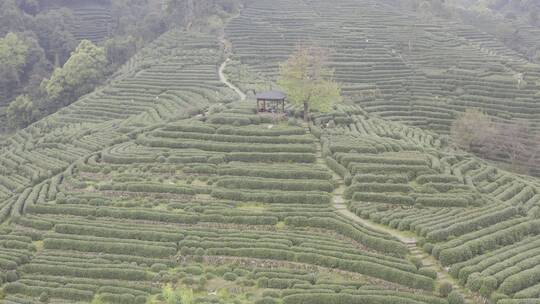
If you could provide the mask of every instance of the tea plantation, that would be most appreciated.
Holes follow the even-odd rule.
[[[275,79],[278,72],[278,63],[285,60],[298,42],[314,43],[331,49],[330,61],[349,101],[359,104],[365,110],[384,118],[448,135],[452,121],[467,108],[480,107],[503,123],[513,120],[521,119],[530,123],[532,132],[538,133],[540,129],[540,107],[538,94],[540,81],[540,66],[527,61],[519,54],[507,48],[491,36],[461,23],[403,9],[396,4],[400,1],[348,0],[326,1],[261,1],[256,0],[249,3],[240,16],[231,22],[226,29],[234,48],[234,58],[248,66],[257,74],[262,74],[271,79]],[[534,168],[532,173],[540,175],[540,168]]]
[[[47,11],[56,10],[62,8],[68,8],[74,17],[73,24],[70,24],[69,30],[77,40],[81,40],[85,39],[90,40],[95,43],[100,42],[106,39],[110,36],[113,29],[113,22],[111,14],[111,3],[107,3],[107,1],[65,1],[41,0],[39,6],[40,10]]]
[[[0,141],[0,303],[123,303],[390,304],[452,304],[471,303],[540,304],[540,180],[510,173],[470,154],[450,149],[445,136],[455,115],[469,106],[482,106],[502,120],[518,116],[538,126],[537,80],[540,70],[490,37],[464,25],[436,19],[420,20],[418,15],[392,7],[391,1],[349,0],[268,1],[248,0],[240,15],[226,24],[224,36],[171,30],[140,51],[103,86],[74,103]],[[309,124],[301,123],[299,109],[287,104],[288,120],[257,114],[256,102],[242,99],[220,79],[220,66],[230,56],[221,43],[230,40],[235,68],[225,68],[227,78],[248,93],[250,87],[275,80],[278,63],[288,57],[297,42],[311,39],[334,50],[331,59],[348,100],[326,113],[317,113]],[[511,81],[514,70],[526,73],[527,88],[516,88]],[[412,27],[415,33],[414,43],[408,44]]]

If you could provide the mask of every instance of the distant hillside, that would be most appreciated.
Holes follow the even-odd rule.
[[[464,22],[474,25],[479,29],[495,36],[502,41],[510,48],[515,50],[531,61],[540,62],[540,2],[533,0],[518,1],[502,0],[455,0],[446,2],[449,9],[455,10]]]
[[[93,1],[62,1],[58,0],[26,1],[7,0],[0,2],[0,77],[0,132],[12,132],[55,112],[105,83],[114,72],[140,49],[168,30],[177,27],[204,28],[208,31],[218,30],[223,24],[223,19],[236,12],[238,8],[238,1],[206,1],[200,2],[186,1],[164,2],[156,0],[148,1],[131,0]]]
[[[75,17],[71,30],[77,40],[87,39],[96,43],[104,40],[112,35],[112,28],[113,24],[111,8],[112,10],[112,4],[110,0],[75,1],[73,0],[40,0],[40,11],[47,11],[62,8],[66,8],[70,9]]]
[[[278,63],[284,61],[298,43],[315,43],[331,49],[330,61],[336,72],[336,79],[343,84],[343,92],[349,101],[360,105],[367,111],[385,118],[445,134],[449,134],[452,123],[465,108],[481,108],[502,123],[525,121],[530,125],[531,134],[540,133],[540,105],[538,101],[540,86],[540,65],[530,63],[519,53],[509,48],[495,37],[457,19],[437,17],[430,10],[414,9],[404,9],[385,1],[364,1],[364,6],[350,0],[341,0],[337,2],[311,1],[307,2],[289,1],[278,1],[270,5],[262,1],[251,1],[241,16],[228,25],[226,32],[233,45],[235,58],[252,69],[257,74],[264,75],[270,79],[276,79],[278,72]],[[540,175],[540,165],[533,166],[525,165],[532,173]],[[504,162],[506,158],[497,156],[493,158]],[[520,163],[525,164],[525,157]]]

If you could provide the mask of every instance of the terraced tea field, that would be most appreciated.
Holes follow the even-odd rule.
[[[294,118],[298,110],[288,105],[289,121],[256,113],[255,103],[222,78],[223,69],[232,83],[243,77],[227,67],[228,55],[221,44],[219,34],[195,34],[173,29],[145,48],[116,73],[110,83],[69,106],[2,141],[0,163],[0,303],[132,303],[381,304],[441,304],[480,303],[519,304],[540,303],[540,237],[540,183],[537,178],[520,176],[505,172],[472,155],[451,150],[443,134],[451,118],[462,109],[447,101],[463,95],[449,94],[436,105],[432,102],[452,76],[448,69],[459,48],[464,60],[458,74],[468,69],[470,73],[501,64],[489,75],[467,74],[498,89],[505,81],[489,81],[510,75],[507,67],[536,69],[503,46],[465,26],[436,20],[418,22],[418,36],[414,48],[433,53],[433,57],[391,51],[398,40],[397,27],[404,33],[413,18],[378,1],[306,1],[278,1],[272,4],[254,0],[227,26],[225,37],[232,41],[234,65],[245,67],[260,79],[275,77],[277,63],[288,55],[296,42],[308,37],[336,49],[332,62],[350,100],[327,113],[317,114],[308,126]],[[497,108],[498,99],[490,99],[489,110],[519,116],[536,123],[533,87],[519,90],[527,110]],[[408,106],[390,114],[382,109],[394,103]],[[444,79],[431,77],[427,66],[442,73]],[[439,290],[449,284],[455,289],[449,296]],[[435,52],[445,51],[447,61],[437,60]],[[472,101],[464,97],[459,101],[467,105]]]
[[[477,107],[484,109],[497,120],[505,123],[511,120],[523,120],[529,122],[532,132],[540,132],[540,105],[538,101],[540,66],[526,62],[518,53],[508,49],[493,37],[455,21],[433,17],[422,17],[421,13],[404,10],[386,1],[354,0],[322,1],[291,1],[281,0],[272,2],[257,0],[249,3],[240,16],[227,25],[226,31],[234,49],[234,58],[246,65],[256,74],[263,74],[269,79],[277,79],[278,63],[284,61],[298,43],[314,43],[331,49],[330,62],[336,73],[336,79],[343,84],[343,92],[351,102],[361,105],[364,110],[384,118],[448,135],[453,119],[466,108]],[[536,168],[531,171],[538,176],[540,168]]]
[[[18,280],[4,285],[8,302],[17,303],[20,296],[28,298],[46,293],[52,297],[68,300],[82,299],[89,301],[98,295],[103,301],[115,303],[145,302],[161,291],[155,285],[167,282],[167,278],[177,276],[189,287],[189,280],[183,277],[194,267],[202,271],[217,272],[210,265],[229,265],[230,271],[222,274],[225,281],[233,272],[247,286],[278,290],[275,294],[286,303],[303,303],[312,299],[351,299],[392,297],[425,303],[446,303],[431,294],[435,286],[434,272],[412,263],[406,246],[390,235],[355,223],[336,212],[331,203],[336,183],[329,168],[317,162],[317,139],[300,126],[273,125],[271,118],[255,115],[253,104],[238,104],[217,113],[158,125],[135,134],[128,140],[81,159],[60,174],[24,191],[11,208],[12,227],[6,233],[5,264],[11,269],[17,269]],[[327,276],[344,278],[334,282],[322,280]],[[275,264],[282,270],[260,269]]]
[[[445,153],[437,136],[404,126],[368,116],[353,108],[345,107],[333,113],[319,117],[316,122],[325,127],[331,119],[337,127],[328,129],[315,129],[323,144],[322,152],[328,164],[345,179],[347,186],[343,195],[347,202],[348,209],[363,218],[400,231],[409,231],[417,237],[420,246],[439,261],[442,266],[449,267],[449,273],[463,285],[487,298],[504,299],[496,303],[537,303],[539,282],[534,274],[538,263],[535,253],[539,229],[538,215],[540,198],[537,180],[522,179],[498,170],[471,156]]]
[[[42,1],[41,9],[46,10],[53,10],[63,8],[69,8],[73,14],[74,21],[71,25],[70,31],[77,40],[82,40],[86,39],[96,43],[106,40],[111,35],[113,28],[113,22],[111,14],[111,5],[103,3],[95,3],[80,1],[65,2],[60,4],[53,1]]]

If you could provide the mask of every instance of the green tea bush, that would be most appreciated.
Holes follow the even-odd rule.
[[[466,302],[462,295],[460,294],[456,291],[452,291],[448,296],[448,304],[465,304]]]
[[[116,269],[93,267],[94,268],[82,267],[63,266],[59,267],[56,265],[34,264],[27,264],[20,267],[23,272],[29,274],[55,275],[56,276],[69,276],[98,279],[113,279],[135,281],[146,281],[151,279],[150,275],[146,272],[138,270],[128,269]]]
[[[264,297],[255,301],[255,304],[276,304],[278,303],[276,299],[269,297]]]
[[[540,266],[536,266],[536,267],[529,269],[523,271],[516,274],[510,276],[503,281],[500,285],[498,290],[503,293],[509,295],[524,289],[530,287],[540,280]]]
[[[228,153],[226,157],[229,162],[233,161],[248,162],[269,162],[273,163],[277,162],[288,163],[314,163],[316,160],[316,156],[311,153],[292,153],[278,152],[274,153],[244,152],[232,152]]]
[[[217,168],[218,174],[224,176],[228,175],[231,176],[247,176],[265,178],[288,179],[304,179],[327,180],[332,179],[332,175],[326,171],[295,168],[290,170],[285,168],[274,169],[270,167],[263,167],[265,166],[251,168],[251,166],[238,166],[225,166]]]
[[[496,248],[499,246],[511,244],[523,239],[523,238],[532,233],[538,233],[540,228],[540,221],[536,220],[521,223],[492,233],[475,239],[454,247],[441,250],[438,256],[439,259],[443,265],[448,265],[467,260],[474,256]],[[498,228],[495,226],[491,226],[492,229]]]
[[[448,282],[442,282],[440,286],[439,287],[439,293],[441,297],[446,297],[452,292],[453,288],[452,284]]]
[[[357,201],[377,203],[394,204],[405,205],[409,205],[411,206],[415,204],[415,199],[409,196],[396,194],[372,193],[367,193],[355,192],[352,196],[353,201]]]
[[[289,180],[267,179],[236,177],[227,177],[219,180],[216,185],[228,189],[265,189],[272,190],[295,191],[316,191],[331,192],[334,190],[334,186],[331,182],[325,181],[305,181]]]
[[[212,189],[211,195],[216,198],[237,201],[254,201],[272,204],[272,203],[279,204],[330,204],[331,200],[331,196],[326,193],[322,193],[312,192],[308,193],[304,192],[296,192],[274,191],[259,192],[251,191],[253,192],[238,191],[223,189]]]
[[[86,252],[103,252],[117,254],[134,254],[147,257],[166,257],[176,254],[176,249],[170,247],[151,245],[132,244],[124,243],[114,243],[104,242],[102,243],[94,241],[85,241],[69,239],[58,239],[46,238],[44,241],[44,248],[49,249],[70,250],[74,250]]]
[[[223,275],[223,278],[228,281],[235,281],[237,279],[237,275],[235,273],[231,272],[228,272]]]

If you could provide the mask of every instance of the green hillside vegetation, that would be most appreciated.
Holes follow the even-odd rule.
[[[214,1],[212,5],[204,4],[197,4],[187,8],[186,1],[171,1],[167,2],[131,0],[97,1],[63,1],[57,0],[27,1],[5,0],[0,5],[0,17],[2,21],[0,28],[0,132],[16,130],[53,113],[107,82],[117,69],[129,60],[137,51],[169,29],[185,26],[196,28],[212,29],[213,23],[219,24],[238,8],[236,1]],[[20,101],[22,97],[30,102],[25,113],[21,113]]]
[[[524,127],[536,136],[539,130],[538,83],[540,68],[494,37],[448,16],[406,8],[411,3],[373,0],[248,1],[244,2],[165,1],[165,16],[182,21],[183,26],[166,26],[159,37],[136,44],[132,56],[112,46],[131,39],[125,31],[112,40],[82,40],[63,65],[45,75],[42,88],[62,103],[55,112],[40,118],[32,93],[18,94],[9,112],[21,122],[13,133],[0,136],[0,304],[66,303],[163,304],[175,303],[270,304],[457,304],[470,303],[521,304],[540,303],[540,181],[535,177],[513,173],[500,168],[500,162],[522,167],[524,158],[485,152]],[[333,91],[341,86],[342,102],[337,97],[311,109],[306,123],[303,102],[286,104],[287,117],[258,113],[251,91],[278,87],[279,67],[304,42],[327,50]],[[12,71],[18,71],[17,56],[32,52],[18,31],[3,37],[17,43],[0,44],[0,59],[9,52]],[[520,151],[535,148],[536,140],[521,135]],[[43,1],[39,4],[79,5],[80,1]],[[30,0],[16,3],[29,11]],[[497,134],[494,140],[482,141],[486,134]],[[245,101],[234,85],[249,95]],[[540,167],[531,166],[529,174],[537,174]],[[517,72],[524,74],[519,84],[514,77]]]
[[[494,35],[502,41],[510,48],[517,51],[530,60],[536,62],[540,62],[540,41],[537,36],[540,32],[540,3],[533,0],[515,1],[503,0],[465,1],[456,0],[447,2],[451,10],[455,10],[462,19],[462,20],[475,26],[481,30]]]
[[[234,47],[234,59],[245,65],[251,74],[262,75],[270,81],[278,79],[279,63],[285,60],[299,42],[307,41],[333,50],[329,56],[330,66],[335,69],[335,79],[342,84],[342,91],[346,100],[361,105],[364,110],[390,120],[401,122],[445,135],[449,134],[453,121],[468,108],[481,108],[503,125],[514,125],[522,123],[528,127],[530,136],[526,140],[527,150],[537,150],[535,139],[539,131],[538,81],[540,66],[530,62],[492,36],[448,17],[439,17],[432,14],[430,9],[406,9],[406,5],[401,6],[367,1],[360,7],[356,2],[343,0],[336,3],[283,1],[270,4],[252,0],[239,18],[234,19],[225,29]],[[540,174],[537,156],[533,165],[529,164],[530,155],[523,155],[514,165],[524,172],[535,175]],[[509,159],[503,155],[493,155],[492,160],[510,164]]]

